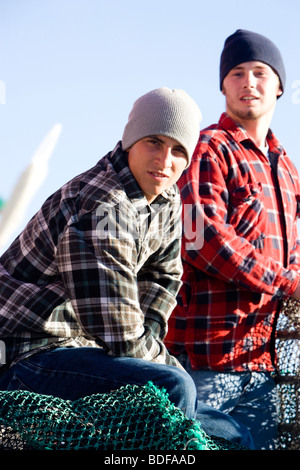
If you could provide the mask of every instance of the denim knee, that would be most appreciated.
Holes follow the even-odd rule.
[[[194,419],[196,417],[197,405],[197,394],[195,385],[193,380],[187,372],[176,367],[170,366],[168,368],[168,373],[164,375],[164,383],[163,385],[166,389],[169,395],[170,400],[179,408],[183,410],[190,419]]]

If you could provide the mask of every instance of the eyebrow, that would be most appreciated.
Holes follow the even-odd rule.
[[[252,68],[255,69],[264,69],[268,67],[268,65],[266,64],[262,64],[260,65],[256,65]],[[231,70],[238,70],[236,69],[241,70],[246,69],[246,67],[242,65],[238,65],[232,68],[234,69]]]
[[[160,142],[163,143],[164,143],[163,139],[162,139],[156,135],[150,135],[145,138],[151,138],[155,139]]]
[[[152,135],[148,136],[148,138],[152,138],[155,139],[161,143],[165,143],[165,141],[161,138],[156,135]],[[176,145],[176,147],[180,147],[181,148],[185,151],[185,149],[183,145],[176,141],[178,143],[174,144],[174,148]]]

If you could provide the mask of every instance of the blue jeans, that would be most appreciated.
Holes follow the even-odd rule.
[[[269,373],[259,372],[235,373],[222,373],[213,371],[199,370],[193,370],[186,355],[182,355],[179,359],[182,364],[194,380],[197,390],[197,397],[199,401],[225,413],[232,417],[236,422],[244,425],[250,432],[253,437],[254,448],[258,450],[272,450],[276,449],[276,441],[278,429],[278,400],[275,382]]]
[[[96,393],[105,393],[129,384],[145,385],[150,380],[158,387],[165,388],[169,396],[170,401],[183,411],[189,419],[200,418],[202,428],[210,435],[214,435],[250,447],[251,443],[241,426],[236,423],[231,417],[202,403],[197,403],[196,388],[193,380],[187,372],[176,367],[146,361],[140,359],[121,357],[111,357],[100,349],[94,348],[59,348],[37,353],[15,364],[0,375],[0,390],[27,390],[42,394],[55,396],[65,399],[73,400]]]

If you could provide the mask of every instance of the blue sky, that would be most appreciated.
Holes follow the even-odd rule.
[[[49,162],[47,178],[28,207],[19,231],[48,196],[69,179],[94,165],[100,158],[113,148],[121,136],[134,100],[151,89],[161,86],[184,89],[199,103],[203,116],[202,127],[215,122],[224,110],[224,99],[219,90],[218,74],[220,54],[226,37],[239,28],[249,29],[265,35],[276,43],[283,55],[287,73],[285,94],[278,101],[271,127],[300,171],[299,131],[300,123],[300,2],[296,0],[229,0],[225,1],[179,0],[153,0],[149,2],[132,0],[0,0],[0,154],[1,158],[0,197],[8,200],[19,176],[29,163],[33,154],[45,136],[56,123],[62,123],[62,132]]]

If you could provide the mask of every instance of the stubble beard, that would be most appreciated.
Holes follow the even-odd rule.
[[[242,111],[238,109],[234,109],[229,106],[228,105],[228,110],[230,114],[235,116],[239,119],[238,120],[244,121],[257,120],[259,117],[259,113],[256,111],[250,109],[243,111]]]

